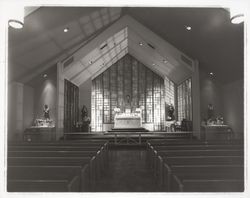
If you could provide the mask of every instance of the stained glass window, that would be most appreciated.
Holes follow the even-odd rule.
[[[192,121],[192,85],[191,78],[186,80],[177,87],[178,108],[178,120],[181,121],[184,119],[191,121]]]
[[[101,131],[103,128],[103,124],[110,124],[114,123],[114,108],[120,108],[121,112],[125,112],[125,108],[130,108],[131,112],[134,112],[136,108],[141,108],[142,114],[142,122],[152,124],[155,130],[162,130],[164,122],[164,111],[162,110],[164,107],[164,79],[158,75],[130,55],[127,55],[119,60],[101,74],[92,80],[92,131]],[[129,105],[127,100],[129,97]]]

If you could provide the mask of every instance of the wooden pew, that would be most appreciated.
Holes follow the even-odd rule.
[[[209,180],[216,179],[220,179],[224,180],[229,179],[234,179],[243,180],[244,178],[244,169],[243,165],[239,164],[235,165],[223,164],[218,164],[214,163],[213,165],[198,164],[188,165],[172,165],[164,164],[164,170],[163,172],[164,176],[163,185],[163,189],[167,191],[174,191],[173,186],[173,176],[176,175],[181,181],[184,179],[211,179]]]
[[[159,171],[161,175],[162,167],[162,161],[159,157],[159,156],[163,157],[182,156],[243,156],[243,150],[239,149],[232,150],[226,149],[208,149],[206,150],[166,150],[168,151],[162,150],[158,151],[154,151],[153,166],[156,170],[155,169],[156,174]],[[158,170],[156,169],[161,168]]]
[[[200,149],[198,150],[205,149],[203,150],[208,149],[242,149],[243,151],[243,145],[212,145],[206,145],[203,144],[199,145],[162,145],[158,146],[158,145],[152,147],[156,150],[193,150]]]
[[[153,151],[155,150],[159,152],[171,151],[180,150],[218,150],[238,150],[242,150],[242,154],[243,152],[243,150],[242,145],[179,145],[157,146],[152,146],[149,144],[148,143],[147,150],[147,159],[148,163],[152,168],[152,159],[154,159],[155,152]]]
[[[9,152],[8,153],[8,157],[90,157],[95,156],[95,160],[93,161],[93,165],[95,168],[96,174],[95,174],[98,179],[101,175],[101,174],[105,167],[104,168],[104,163],[103,158],[100,151],[96,152],[82,151],[11,151]]]
[[[192,157],[197,156],[210,157],[214,157],[217,155],[226,157],[227,156],[241,156],[243,160],[243,150],[241,149],[236,149],[232,150],[226,149],[211,149],[191,150],[187,149],[183,150],[178,150],[180,149],[174,150],[164,150],[158,149],[158,151],[154,150],[155,147],[151,146],[149,146],[149,152],[151,152],[150,157],[148,158],[154,159],[150,161],[151,165],[151,166],[154,170],[154,172],[160,186],[164,185],[165,180],[164,176],[164,172],[165,170],[163,165],[165,160],[170,157]],[[210,163],[215,164],[216,164],[216,162],[210,161]],[[200,160],[196,160],[199,165],[198,161]]]
[[[155,140],[149,140],[146,142],[153,146],[168,145],[244,145],[244,142],[236,140],[226,141],[220,141],[222,140],[217,141],[215,140],[211,141],[207,141],[193,140],[168,140],[170,139],[166,140],[157,139]]]
[[[17,142],[8,142],[8,146],[12,146],[19,145],[17,146],[26,145],[56,145],[54,144],[59,145],[82,145],[87,144],[98,145],[102,145],[108,142],[107,140],[78,140],[76,141],[64,141],[48,142],[19,142],[21,141]]]
[[[31,192],[29,191],[36,192],[42,192],[40,191],[48,192],[53,191],[51,192],[71,191],[82,192],[90,190],[88,172],[89,165],[88,164],[83,167],[81,166],[9,166],[7,171],[8,191],[16,192],[21,190],[23,192]],[[54,185],[59,188],[53,189],[50,185]],[[74,185],[70,184],[73,180]],[[70,188],[67,189],[65,188],[66,186]],[[36,184],[34,187],[32,183]],[[22,185],[22,181],[25,181]],[[59,187],[61,183],[61,189]],[[63,181],[68,181],[68,183]],[[22,189],[19,188],[22,187]]]
[[[79,166],[84,167],[89,164],[89,176],[91,184],[92,190],[95,185],[96,179],[100,177],[101,170],[104,170],[104,166],[108,161],[108,141],[81,142],[77,142],[73,142],[47,143],[12,143],[8,145],[8,166],[29,166],[44,167],[51,166],[49,167],[60,166]],[[14,182],[19,185],[17,180]]]
[[[171,157],[163,157],[164,164],[165,163],[169,165],[192,165],[196,164],[198,165],[205,164],[209,165],[216,164],[232,164],[232,165],[236,164],[243,165],[244,163],[244,157],[242,156],[175,156]]]
[[[164,157],[166,156],[170,157],[179,156],[220,156],[243,156],[243,154],[244,154],[242,149],[211,149],[191,150],[187,149],[183,150],[159,150],[161,149],[156,150],[151,146],[151,150],[147,151],[150,152],[149,157],[147,158],[151,159],[149,162],[150,166],[153,168],[155,167],[156,169],[159,165],[159,160],[158,156]]]
[[[103,152],[103,148],[102,147],[100,151],[97,151],[97,149],[93,149],[93,151],[83,151],[83,149],[77,150],[71,151],[73,150],[60,150],[60,148],[57,149],[59,150],[50,150],[50,148],[44,148],[39,148],[41,149],[40,151],[36,150],[31,150],[25,151],[19,150],[21,151],[9,151],[8,154],[9,157],[47,157],[54,156],[59,157],[74,156],[85,157],[92,156],[96,156],[96,165],[98,173],[97,175],[100,176],[102,171],[105,169],[106,164],[106,160]]]
[[[99,149],[101,153],[100,156],[101,159],[100,159],[102,166],[107,167],[108,167],[108,142],[104,142],[106,143],[103,145],[97,145],[99,146],[89,144],[83,145],[81,144],[65,145],[61,143],[59,144],[47,144],[49,145],[43,144],[37,144],[27,145],[25,144],[21,146],[10,146],[8,147],[8,151],[37,151],[78,151],[82,150],[83,151],[94,151],[98,152]]]
[[[190,179],[185,179],[181,181],[180,180],[177,176],[175,176],[173,182],[174,183],[173,192],[243,192],[244,190],[244,180],[232,179],[194,179],[196,180]]]
[[[41,180],[33,180],[29,179],[27,180],[23,179],[19,180],[8,180],[7,184],[8,186],[7,191],[10,192],[67,192],[65,191],[74,192],[78,192],[78,184],[79,176],[75,176],[71,179],[67,178],[63,178],[51,180],[51,179],[45,180],[47,179]]]
[[[213,156],[217,155],[230,156],[243,156],[243,154],[244,154],[242,149],[208,149],[206,150],[161,150],[157,151],[157,154],[160,156],[197,156],[201,155],[206,156]]]
[[[90,182],[90,186],[92,190],[95,186],[97,178],[98,178],[96,169],[95,164],[95,158],[97,157],[93,156],[95,157],[9,157],[7,161],[8,163],[8,167],[13,166],[62,166],[80,166],[83,168],[87,165],[89,165],[88,177]]]

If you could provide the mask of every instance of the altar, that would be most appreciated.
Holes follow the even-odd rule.
[[[129,111],[125,111],[125,113],[117,114],[115,115],[114,122],[114,127],[115,129],[120,128],[127,128],[125,129],[134,128],[141,128],[142,126],[142,121],[140,113],[130,113]]]

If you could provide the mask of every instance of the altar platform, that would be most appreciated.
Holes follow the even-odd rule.
[[[188,139],[192,140],[193,138],[193,132],[166,132],[164,131],[160,132],[156,132],[149,131],[145,132],[94,132],[90,133],[82,132],[74,132],[64,133],[63,140],[75,140],[94,139],[105,139],[114,144],[120,145],[124,144],[125,145],[130,145],[135,144],[137,145],[145,143],[147,140],[152,139]]]

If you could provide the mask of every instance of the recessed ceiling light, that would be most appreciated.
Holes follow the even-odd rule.
[[[153,63],[152,65],[155,66],[157,64]]]
[[[67,33],[69,30],[69,28],[64,28],[63,32],[64,30],[64,33]]]
[[[45,74],[43,76],[44,78],[48,78],[46,77],[49,75]]]
[[[186,30],[190,31],[192,28],[191,26],[185,26]]]
[[[22,29],[24,25],[21,21],[15,20],[9,20],[8,24],[10,24],[8,25],[16,29]]]
[[[143,43],[141,42],[138,43],[140,44],[138,45],[143,46]]]
[[[165,63],[169,62],[165,59],[163,59],[163,63],[167,64]]]
[[[212,72],[208,73],[212,76],[215,74]]]

